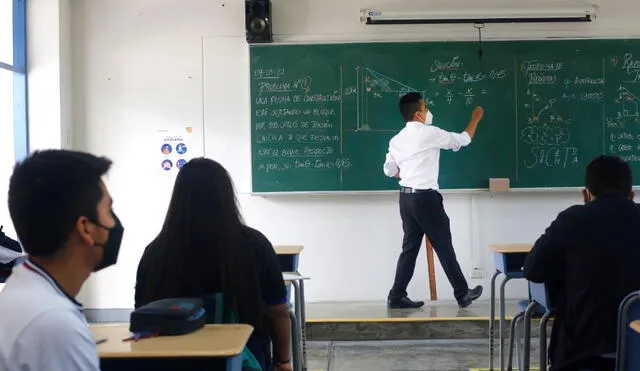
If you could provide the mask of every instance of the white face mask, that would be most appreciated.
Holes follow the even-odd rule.
[[[426,118],[424,123],[427,125],[431,125],[433,121],[434,116],[433,115],[431,112],[432,111],[428,111],[426,115]]]

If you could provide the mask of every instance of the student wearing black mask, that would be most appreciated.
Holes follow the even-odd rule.
[[[525,261],[524,272],[527,279],[534,282],[545,283],[555,302],[556,314],[549,349],[552,371],[612,371],[615,366],[617,319],[618,309],[623,297],[640,288],[640,272],[637,268],[637,263],[640,259],[640,235],[637,230],[640,225],[640,208],[633,200],[631,169],[627,163],[615,156],[599,156],[589,164],[586,171],[586,188],[583,192],[584,204],[573,206],[562,212],[537,241]]]
[[[85,153],[65,150],[48,150],[33,153],[15,167],[9,186],[9,211],[19,239],[29,258],[14,270],[0,294],[0,370],[99,370],[99,360],[95,344],[85,319],[82,305],[74,299],[91,273],[116,263],[124,228],[112,209],[113,200],[101,178],[110,168],[111,160]]]

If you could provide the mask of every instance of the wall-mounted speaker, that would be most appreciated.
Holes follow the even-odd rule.
[[[271,6],[271,0],[245,0],[246,28],[246,38],[248,43],[268,43],[272,42]]]

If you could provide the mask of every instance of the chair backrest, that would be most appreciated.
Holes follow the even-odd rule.
[[[201,297],[203,302],[206,314],[206,323],[211,324],[234,324],[238,323],[238,315],[232,311],[225,310],[224,295],[223,293],[213,293]],[[249,370],[262,371],[262,367],[259,361],[255,357],[248,347],[243,348],[242,356],[243,370]]]
[[[640,339],[640,335],[634,330],[630,328],[630,323],[636,320],[640,320],[640,290],[630,294],[622,300],[619,308],[618,317],[617,342],[617,352],[616,371],[633,370],[640,370]]]
[[[238,323],[234,313],[225,313],[224,306],[224,297],[222,293],[216,293],[212,294],[208,294],[200,298],[203,300],[204,306],[206,313],[206,323],[211,324]]]
[[[546,284],[542,283],[535,283],[529,281],[529,289],[531,297],[531,300],[536,302],[544,307],[548,311],[553,312],[554,308],[554,304],[551,296],[547,288]]]

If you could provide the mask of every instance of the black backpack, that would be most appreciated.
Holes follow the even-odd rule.
[[[130,316],[130,326],[129,330],[140,337],[170,335],[181,335],[193,332],[205,326],[206,318],[203,300],[196,298],[170,298],[155,301],[140,307],[133,311]]]

